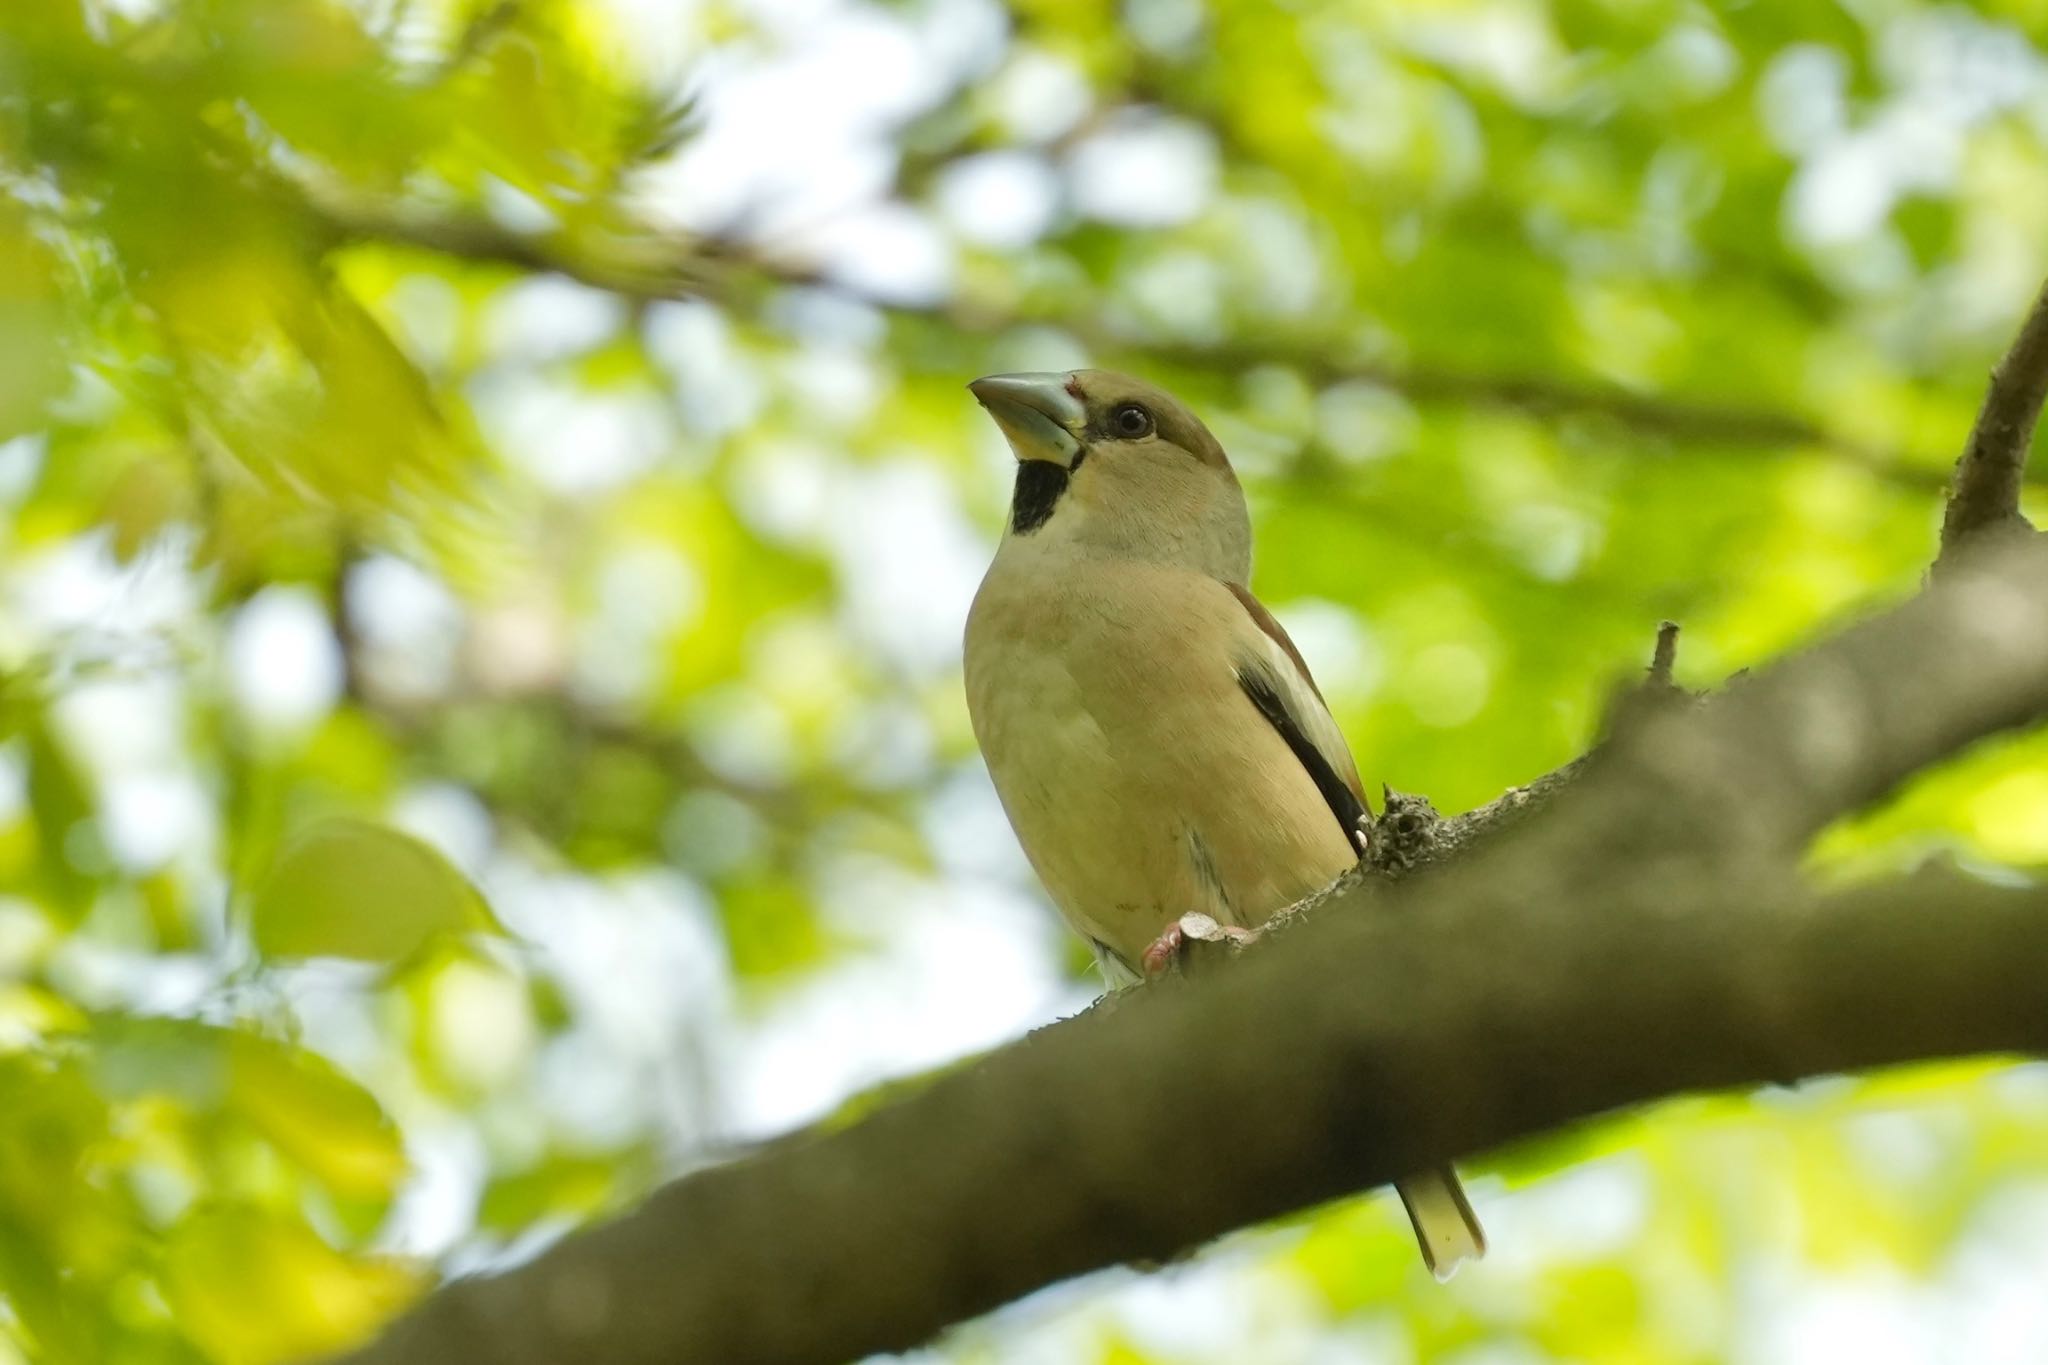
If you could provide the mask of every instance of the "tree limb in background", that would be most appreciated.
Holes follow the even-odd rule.
[[[1993,371],[1988,392],[1957,468],[1944,516],[1937,570],[1945,569],[1964,546],[1994,535],[2025,534],[2033,529],[2018,507],[2035,426],[2048,392],[2048,285],[2044,285],[2005,358]]]
[[[303,210],[324,233],[339,243],[374,241],[529,273],[556,275],[604,291],[636,299],[669,300],[722,297],[721,277],[712,255],[691,244],[681,247],[649,235],[608,239],[595,250],[561,233],[524,232],[505,227],[481,215],[357,197],[329,188],[299,185]]]
[[[1233,376],[1262,364],[1290,365],[1319,383],[1356,382],[1381,386],[1418,401],[1495,407],[1542,416],[1588,416],[1662,438],[1743,447],[1806,447],[1827,452],[1908,487],[1947,487],[1946,477],[1905,452],[1874,447],[1802,416],[1771,410],[1707,403],[1543,376],[1475,373],[1332,359],[1298,347],[1148,343],[1069,316],[1021,316],[968,302],[917,305],[862,299],[894,314],[928,315],[962,331],[983,335],[1029,324],[1062,327],[1098,353],[1122,353],[1213,374]],[[619,235],[592,244],[561,233],[517,232],[474,213],[363,199],[314,186],[300,186],[306,210],[316,223],[338,241],[377,241],[527,272],[555,274],[605,291],[644,301],[701,298],[725,302],[759,285],[816,287],[848,295],[857,291],[809,268],[719,237],[676,242],[652,232]]]

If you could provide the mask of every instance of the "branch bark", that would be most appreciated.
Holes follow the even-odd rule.
[[[1385,1181],[1445,1157],[1677,1091],[1742,1086],[1934,1056],[2048,1049],[2037,964],[2048,955],[2048,895],[1929,879],[1816,902],[1732,900],[1670,916],[1665,901],[1595,898],[1573,909],[1614,926],[1594,953],[1525,916],[1478,926],[1467,912],[1399,926],[1381,917],[1331,917],[1203,985],[1148,992],[1132,1006],[1059,1026],[842,1133],[805,1139],[669,1186],[640,1210],[505,1276],[452,1284],[354,1361],[359,1365],[489,1360],[505,1365],[832,1362],[902,1347],[1032,1289],[1103,1265],[1171,1255],[1220,1233]],[[1476,932],[1530,982],[1494,982],[1481,1015],[1464,971]],[[1190,1036],[1227,1040],[1211,1050],[1188,1047]]]
[[[2026,544],[1974,559],[1910,602],[1698,705],[1649,713],[1616,735],[1537,820],[1450,863],[1291,920],[1228,970],[1135,993],[1115,1008],[1056,1024],[841,1131],[799,1133],[749,1159],[677,1180],[636,1211],[502,1275],[448,1285],[358,1355],[353,1365],[489,1359],[522,1365],[597,1357],[619,1362],[833,1361],[900,1347],[1054,1280],[1123,1261],[1166,1258],[1224,1232],[1567,1121],[1686,1090],[1738,1086],[1936,1056],[2048,1049],[2038,965],[2048,954],[2048,897],[1933,876],[1821,900],[1799,890],[1792,857],[1811,832],[1932,761],[2048,709],[2048,548]]]
[[[2019,502],[2033,435],[2048,389],[2048,284],[2043,285],[2007,354],[1993,372],[1988,392],[1957,468],[1945,511],[1936,571],[1945,570],[1965,548],[1987,540],[2031,533],[2032,527],[2020,511]]]

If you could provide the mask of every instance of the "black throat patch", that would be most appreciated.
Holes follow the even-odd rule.
[[[1023,535],[1031,533],[1047,521],[1070,483],[1070,470],[1050,461],[1030,458],[1020,462],[1014,487],[1010,526],[1015,534]]]

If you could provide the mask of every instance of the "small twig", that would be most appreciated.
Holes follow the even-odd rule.
[[[522,0],[500,0],[474,16],[466,25],[441,62],[439,68],[439,78],[444,81],[450,79],[466,67],[482,53],[503,33],[513,27],[525,7]]]
[[[1652,661],[1648,670],[1648,682],[1651,686],[1666,688],[1675,686],[1673,675],[1680,626],[1675,622],[1667,620],[1661,623],[1657,634]]]
[[[1440,818],[1425,798],[1385,790],[1386,809],[1373,828],[1374,871],[1392,878],[1466,851],[1473,843],[1512,826],[1584,776],[1601,746],[1522,786],[1511,788],[1490,803],[1449,819]],[[1675,700],[1693,700],[1692,695],[1679,688],[1673,679],[1680,626],[1665,620],[1659,627],[1645,682],[1622,692],[1611,709],[1605,731],[1609,736],[1639,712],[1662,709]]]
[[[1993,370],[1986,398],[1957,467],[1943,522],[1936,571],[1946,570],[1960,550],[1987,537],[2029,532],[2033,529],[2019,509],[2020,494],[2033,434],[2048,390],[2048,285],[2043,285],[2009,351]]]

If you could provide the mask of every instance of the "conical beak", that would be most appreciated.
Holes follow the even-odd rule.
[[[972,382],[968,387],[1004,433],[1016,457],[1021,461],[1046,461],[1071,470],[1082,449],[1077,434],[1087,419],[1083,405],[1067,388],[1070,376],[1064,373],[1038,372],[988,376]]]

